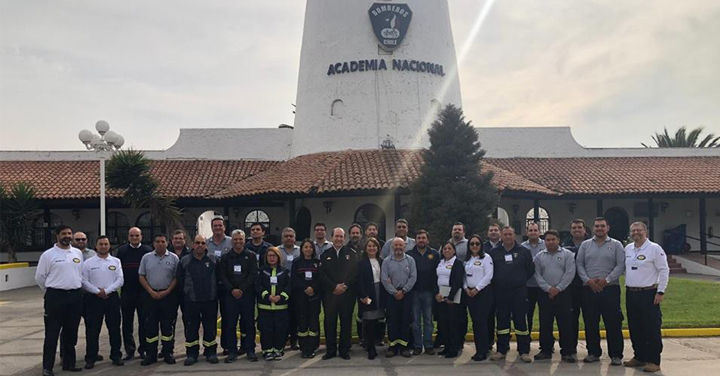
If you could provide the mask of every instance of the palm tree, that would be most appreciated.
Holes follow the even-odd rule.
[[[688,133],[686,126],[681,126],[675,133],[674,137],[669,135],[667,128],[664,128],[664,133],[656,133],[652,138],[658,148],[686,147],[690,148],[720,147],[720,136],[715,137],[715,134],[711,133],[707,135],[698,143],[700,135],[704,129],[704,127],[699,127],[692,130]],[[642,143],[643,146],[647,148],[652,147]]]
[[[114,153],[107,163],[106,170],[106,180],[109,188],[124,190],[123,202],[133,208],[149,208],[153,218],[166,228],[180,228],[182,211],[175,204],[174,200],[163,196],[158,193],[158,183],[151,174],[151,162],[142,152],[129,149]]]
[[[0,248],[6,249],[8,254],[8,262],[12,263],[17,261],[16,253],[26,247],[32,231],[32,225],[37,217],[40,208],[36,196],[35,189],[29,184],[21,182],[14,184],[8,191],[0,185]]]

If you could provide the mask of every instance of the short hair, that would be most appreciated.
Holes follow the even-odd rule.
[[[499,231],[502,227],[500,223],[493,221],[488,225],[488,229],[491,229],[489,228],[494,227],[498,228]]]
[[[538,222],[534,221],[531,221],[527,223],[526,228],[529,229],[531,225],[532,226],[534,225],[538,227],[538,230],[540,230],[540,227]]]
[[[271,252],[275,253],[278,258],[278,265],[281,266],[282,266],[282,256],[281,258],[280,250],[276,247],[270,247],[266,250],[264,258],[264,261],[267,265],[267,257]]]
[[[558,231],[553,229],[550,229],[546,231],[544,235],[546,237],[549,235],[555,236],[558,239],[560,239],[560,235]]]
[[[379,229],[379,227],[377,223],[373,222],[368,222],[365,226],[365,228],[366,232],[368,228],[372,226],[373,226],[377,229]]]
[[[427,231],[423,229],[419,229],[421,230],[416,231],[415,236],[417,237],[418,235],[425,234],[429,239],[429,235]]]
[[[647,233],[648,229],[647,226],[644,222],[638,221],[637,222],[633,222],[630,226],[630,228],[634,227],[635,226],[641,226]]]
[[[185,231],[180,229],[178,229],[173,232],[173,238],[175,235],[182,234],[185,239],[187,237]]]
[[[55,229],[55,234],[58,235],[63,231],[67,229],[70,229],[72,232],[72,230],[71,226],[64,224],[59,224]]]
[[[258,222],[253,222],[249,227],[249,229],[251,229],[256,226],[260,226],[264,233],[265,229],[265,228],[262,223]]]
[[[464,232],[465,230],[466,232],[466,228],[465,225],[461,222],[458,221],[453,224],[453,227],[458,226],[462,226]]]
[[[214,216],[211,220],[211,226],[212,226],[214,222],[218,220],[222,221],[224,227],[225,223],[225,219],[222,217],[218,216]]]
[[[587,226],[586,225],[585,221],[583,219],[579,219],[579,218],[571,221],[571,225],[574,224],[582,224],[583,227]]]
[[[231,237],[237,234],[241,234],[245,239],[246,235],[245,232],[241,229],[236,229],[231,232]]]
[[[105,235],[100,235],[96,240],[96,245],[100,240],[107,239],[109,243],[111,243],[109,237]]]
[[[402,218],[398,219],[395,223],[396,225],[400,223],[402,223],[408,226],[409,226],[408,221],[406,219]]]
[[[317,228],[318,227],[322,227],[326,232],[327,230],[327,226],[324,224],[326,223],[318,222],[313,226],[313,230],[316,230]]]
[[[342,232],[343,237],[345,236],[345,232],[343,228],[339,227],[337,227],[332,230],[331,235],[334,237],[335,232],[339,230]]]
[[[363,229],[361,225],[357,223],[352,223],[348,229],[348,233],[350,233],[353,228],[358,228],[362,234],[363,230]]]
[[[296,234],[295,230],[291,227],[286,227],[282,230],[281,234],[287,233],[291,233]]]
[[[607,225],[609,224],[608,220],[605,217],[599,216],[594,219],[593,223],[601,221],[604,221],[606,224]]]
[[[515,233],[515,229],[511,226],[509,226],[507,225],[502,227],[501,232],[506,230],[507,229],[512,230],[514,234]]]
[[[166,239],[167,241],[167,236],[165,234],[161,233],[157,234],[153,237],[154,241],[161,237]]]

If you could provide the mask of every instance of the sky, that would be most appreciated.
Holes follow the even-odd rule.
[[[274,128],[281,124],[293,124],[292,104],[296,95],[305,0],[226,1],[94,1],[1,0],[0,5],[0,150],[82,150],[77,134],[82,129],[93,129],[96,120],[107,119],[112,129],[123,135],[127,145],[139,149],[167,149],[176,141],[180,128]],[[465,116],[476,126],[569,126],[578,143],[588,147],[640,147],[642,143],[652,143],[650,136],[666,127],[672,132],[682,125],[720,134],[720,2],[713,0],[620,0],[510,0],[493,2],[476,36],[470,33],[487,0],[449,0],[456,50],[468,51],[458,63]]]

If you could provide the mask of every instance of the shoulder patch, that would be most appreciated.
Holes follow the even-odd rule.
[[[79,263],[82,261],[78,258],[73,258],[73,262],[75,263]]]
[[[113,265],[111,265],[107,268],[112,271],[116,270],[116,267]]]

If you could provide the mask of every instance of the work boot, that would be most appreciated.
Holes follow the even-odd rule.
[[[626,367],[630,367],[634,368],[639,367],[644,367],[647,363],[640,361],[637,359],[633,357],[631,360],[627,361],[626,361],[622,364]]]
[[[493,361],[497,361],[506,359],[506,354],[499,352],[497,352],[493,354],[490,359]]]
[[[660,371],[660,366],[652,363],[645,363],[647,364],[643,367],[643,371],[652,373]]]

